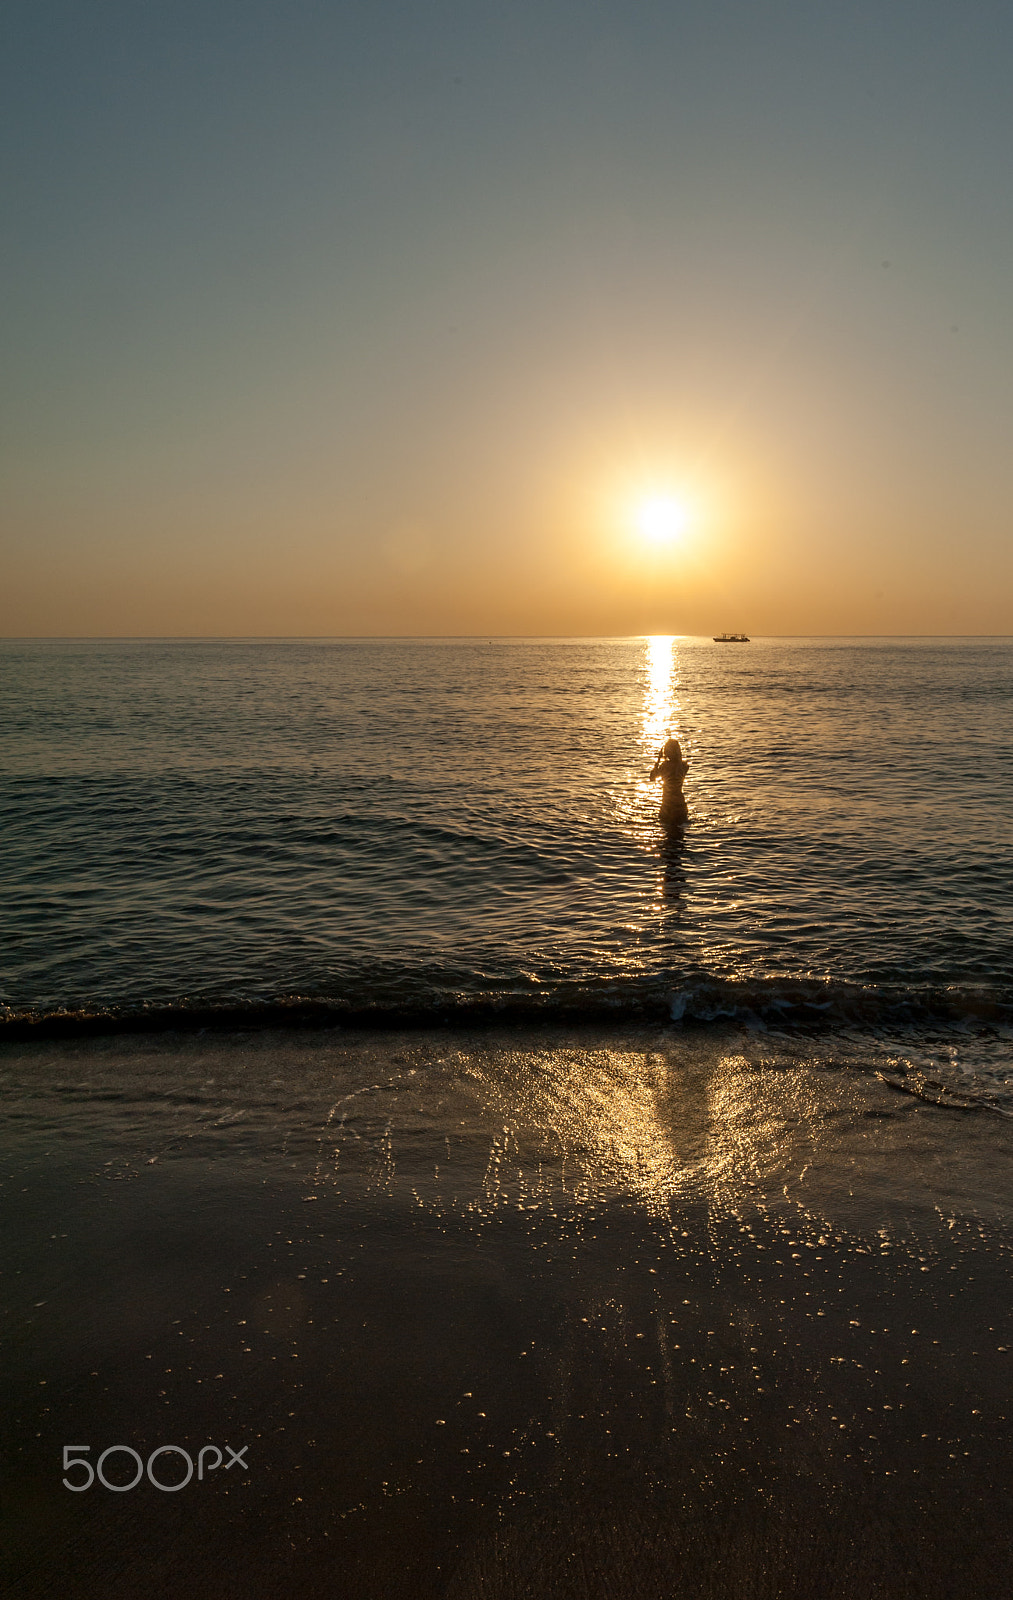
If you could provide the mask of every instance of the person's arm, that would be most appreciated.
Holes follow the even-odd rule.
[[[663,760],[659,758],[655,763],[649,775],[651,781],[657,778],[662,770],[665,764]]]

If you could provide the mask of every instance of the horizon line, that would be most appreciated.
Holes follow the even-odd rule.
[[[508,640],[677,638],[719,641],[717,637],[705,633],[645,631],[624,633],[491,633],[484,630],[476,633],[388,633],[296,634],[60,634],[0,635],[0,642],[258,642],[262,641],[295,642],[370,640],[456,640],[489,639]],[[749,636],[748,642],[777,639],[1013,639],[1013,632],[963,632],[947,633],[883,632],[787,633],[760,633]]]

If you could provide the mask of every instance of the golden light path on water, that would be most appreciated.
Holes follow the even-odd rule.
[[[647,773],[660,748],[668,737],[680,738],[681,709],[678,694],[677,636],[650,636],[645,641],[645,667],[644,696],[640,714],[642,743],[647,770],[641,775],[637,785],[641,798],[652,804],[660,797],[655,794],[657,787],[648,780]]]
[[[680,703],[676,692],[678,684],[676,650],[677,639],[673,636],[653,636],[646,640],[647,678],[642,716],[642,738],[652,756],[668,737],[679,738]]]

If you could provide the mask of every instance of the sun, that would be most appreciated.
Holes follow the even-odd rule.
[[[644,541],[654,546],[664,546],[676,542],[689,528],[691,520],[690,508],[685,501],[674,496],[658,494],[646,498],[639,503],[635,513],[635,525]]]

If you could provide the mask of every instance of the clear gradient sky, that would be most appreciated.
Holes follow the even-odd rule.
[[[79,635],[434,633],[1011,633],[1013,628],[1013,9],[1003,0],[580,0],[6,0],[0,25],[2,161],[2,634]],[[683,526],[656,543],[643,535],[637,508],[653,497],[679,502]]]

